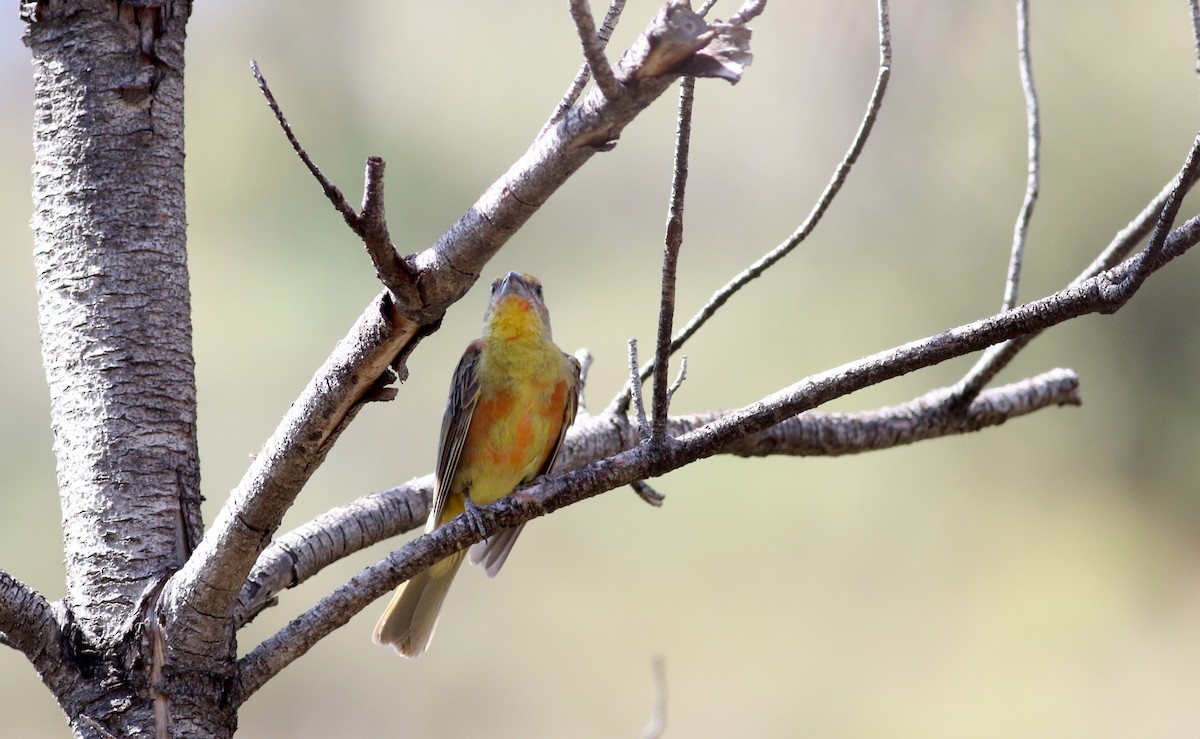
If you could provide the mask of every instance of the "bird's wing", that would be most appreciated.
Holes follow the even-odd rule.
[[[450,484],[457,469],[469,427],[479,396],[480,387],[477,369],[483,346],[482,340],[477,339],[468,345],[454,373],[441,427],[437,462],[435,470],[435,489],[431,515],[426,530],[430,531],[439,524],[448,498]]]
[[[563,422],[560,427],[559,436],[545,462],[539,471],[538,475],[548,475],[554,465],[568,430],[574,421],[578,407],[581,368],[577,358],[564,353],[563,357],[572,373],[572,378],[569,384],[567,401],[564,408]]]

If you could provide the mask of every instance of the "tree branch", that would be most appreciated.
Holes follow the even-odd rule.
[[[261,450],[187,563],[169,582],[162,595],[168,605],[160,610],[167,616],[166,630],[199,630],[204,633],[220,626],[231,611],[248,573],[301,488],[324,459],[333,444],[400,352],[419,335],[421,326],[396,314],[388,292],[376,299],[318,371]]]
[[[320,185],[324,194],[353,232],[361,238],[376,270],[377,276],[399,304],[408,304],[419,300],[415,284],[416,274],[400,256],[391,240],[386,222],[383,193],[384,185],[383,177],[385,162],[379,157],[368,157],[363,201],[361,212],[356,212],[338,187],[326,177],[300,143],[256,62],[252,60],[251,64],[254,77],[292,148]]]
[[[665,442],[669,399],[667,378],[675,305],[676,279],[679,255],[683,240],[683,223],[691,134],[691,127],[695,82],[694,78],[683,78],[680,91],[672,184],[664,246],[658,326],[654,358],[654,379],[652,387],[653,406],[650,439],[655,443]]]
[[[55,607],[40,594],[21,581],[0,569],[0,642],[23,653],[55,696],[62,696],[66,687],[79,677],[73,661],[66,659],[62,647],[64,641]]]
[[[740,456],[837,456],[868,452],[976,431],[1049,407],[1080,404],[1078,377],[1070,370],[1054,370],[1014,384],[983,391],[963,413],[951,405],[955,395],[950,388],[936,390],[900,405],[858,413],[827,413],[811,410],[730,445],[724,452]],[[431,474],[394,488],[363,497],[348,505],[337,507],[282,537],[262,554],[240,596],[235,621],[238,628],[271,604],[282,590],[299,584],[335,561],[369,546],[419,527],[427,516],[433,488]],[[637,427],[625,416],[600,416],[577,420],[562,449],[560,470],[568,471],[637,447],[641,440]],[[671,418],[667,429],[670,436],[678,436],[720,419],[727,412],[719,411]]]
[[[568,89],[538,134],[540,136],[549,128],[560,120],[567,110],[573,106],[591,78],[591,71],[589,65],[585,59]],[[625,0],[612,0],[601,26],[595,33],[601,50],[605,49],[625,6]]]
[[[848,149],[836,167],[830,180],[802,224],[785,241],[773,248],[715,292],[671,341],[671,355],[677,351],[737,292],[791,252],[813,231],[840,190],[863,149],[880,110],[890,77],[892,49],[890,31],[890,12],[887,0],[878,0],[879,61],[877,77],[863,117]],[[610,403],[607,410],[622,412],[628,408],[630,388],[626,387]],[[641,368],[640,376],[644,380],[653,373],[654,363],[648,363]]]
[[[1028,0],[1017,0],[1018,56],[1021,81],[1026,103],[1028,139],[1028,165],[1027,184],[1021,208],[1015,225],[1011,255],[1002,310],[1010,309],[1017,304],[1020,279],[1028,229],[1040,188],[1040,120],[1037,94],[1033,79],[1031,57],[1029,46],[1029,33]]]
[[[576,26],[585,60],[598,87],[606,98],[614,100],[622,94],[621,83],[617,80],[605,54],[606,41],[598,36],[588,0],[570,0],[570,11]]]
[[[616,72],[625,81],[625,92],[615,101],[594,90],[564,116],[555,127],[536,139],[527,152],[430,248],[410,258],[407,263],[416,271],[416,290],[407,295],[381,296],[367,309],[310,382],[256,458],[188,562],[172,578],[163,592],[165,629],[178,635],[197,632],[215,640],[219,634],[232,634],[231,615],[246,577],[296,496],[363,402],[374,397],[378,382],[391,365],[398,365],[421,337],[435,329],[446,309],[466,293],[488,261],[558,187],[597,151],[609,148],[627,125],[673,83],[692,56],[704,56],[704,47],[716,40],[728,41],[721,53],[740,49],[748,55],[747,29],[711,29],[684,5],[671,2],[660,12],[618,64]]]
[[[239,595],[233,617],[235,629],[241,628],[263,610],[274,603],[277,595],[285,589],[300,584],[332,563],[374,544],[423,525],[428,514],[433,488],[433,475],[427,475],[381,493],[361,497],[347,505],[336,507],[275,540],[259,557]]]
[[[1117,233],[1100,255],[1080,274],[1069,284],[1077,285],[1115,267],[1130,254],[1137,244],[1157,227],[1174,194],[1178,192],[1186,193],[1195,183],[1197,176],[1194,161],[1200,140],[1199,136],[1188,154],[1183,168],[1127,226]],[[972,368],[956,386],[960,404],[966,404],[1007,366],[1027,344],[1039,335],[1039,330],[988,348]]]

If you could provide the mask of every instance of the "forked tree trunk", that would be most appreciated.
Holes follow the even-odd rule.
[[[82,680],[57,696],[77,736],[231,735],[234,715],[217,707],[222,686],[170,673],[171,658],[148,626],[161,584],[184,562],[201,531],[194,372],[186,250],[184,185],[183,50],[190,1],[114,2],[107,0],[62,0],[22,4],[35,78],[34,231],[43,361],[50,389],[58,485],[63,508],[69,618],[65,653],[77,662]],[[233,657],[232,635],[224,645],[205,645]]]

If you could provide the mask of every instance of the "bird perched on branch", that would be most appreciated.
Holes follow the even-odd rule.
[[[511,272],[493,281],[491,299],[484,317],[482,336],[468,345],[453,377],[441,428],[433,501],[425,532],[431,532],[465,511],[468,504],[489,504],[550,471],[577,409],[581,365],[554,345],[541,283],[531,275]],[[374,642],[391,646],[404,657],[422,655],[431,640],[443,600],[467,552],[459,552],[419,573],[399,588],[374,630]],[[494,576],[503,564],[523,526],[506,529],[470,548],[470,561],[483,565],[488,576]]]

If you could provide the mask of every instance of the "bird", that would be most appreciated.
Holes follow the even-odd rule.
[[[431,532],[475,505],[488,504],[550,472],[578,408],[581,364],[554,344],[542,284],[532,275],[511,271],[492,282],[490,300],[484,316],[481,337],[469,343],[454,373],[442,422],[436,463],[433,502],[424,532]],[[467,552],[460,551],[423,570],[400,587],[374,629],[373,642],[390,646],[403,657],[418,657],[429,647],[447,591]],[[504,529],[470,548],[470,562],[482,565],[489,578],[498,574],[524,525]]]

